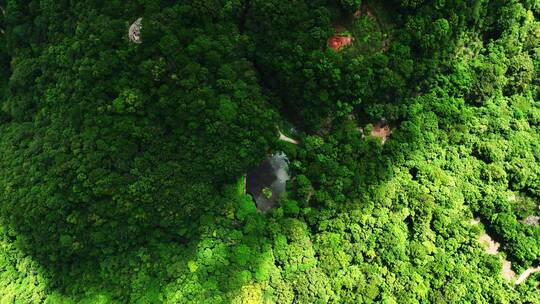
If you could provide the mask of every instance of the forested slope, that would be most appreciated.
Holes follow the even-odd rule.
[[[538,272],[517,286],[501,272],[504,259],[510,260],[516,275],[540,263],[540,228],[524,220],[540,214],[540,3],[536,1],[447,0],[323,1],[232,0],[160,1],[6,1],[0,19],[0,300],[6,303],[540,303]],[[276,151],[284,151],[289,156],[292,179],[278,206],[265,213],[258,212],[251,197],[243,192],[242,175]],[[393,133],[385,143],[369,132],[383,116]],[[500,254],[487,254],[478,237],[486,232],[501,244]],[[278,127],[295,125],[300,144],[279,141]],[[327,39],[336,34],[351,37],[352,44],[337,51],[329,47]],[[142,17],[141,44],[130,42],[127,34],[131,23]],[[479,226],[470,222],[479,217]]]

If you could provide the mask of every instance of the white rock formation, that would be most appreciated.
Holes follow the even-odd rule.
[[[523,220],[523,223],[527,225],[535,226],[539,226],[540,221],[540,217],[538,216],[529,216]]]
[[[131,42],[139,44],[142,43],[141,37],[142,19],[143,18],[139,18],[130,26],[128,35]]]

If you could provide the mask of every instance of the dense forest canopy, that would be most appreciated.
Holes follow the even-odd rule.
[[[540,265],[540,6],[539,0],[337,0],[255,0],[133,1],[0,0],[0,303],[540,303],[540,273],[532,271]],[[273,208],[261,213],[245,188],[245,174],[280,151],[290,159],[288,188]],[[480,240],[493,242],[493,251]]]

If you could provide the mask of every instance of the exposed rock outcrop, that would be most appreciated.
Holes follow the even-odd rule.
[[[131,42],[139,44],[142,43],[141,35],[142,23],[142,18],[139,18],[130,26],[128,35]]]

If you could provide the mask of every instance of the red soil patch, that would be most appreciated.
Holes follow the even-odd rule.
[[[335,34],[328,39],[328,46],[333,49],[337,51],[338,51],[346,46],[350,45],[352,42],[352,37],[348,36],[343,36]]]

